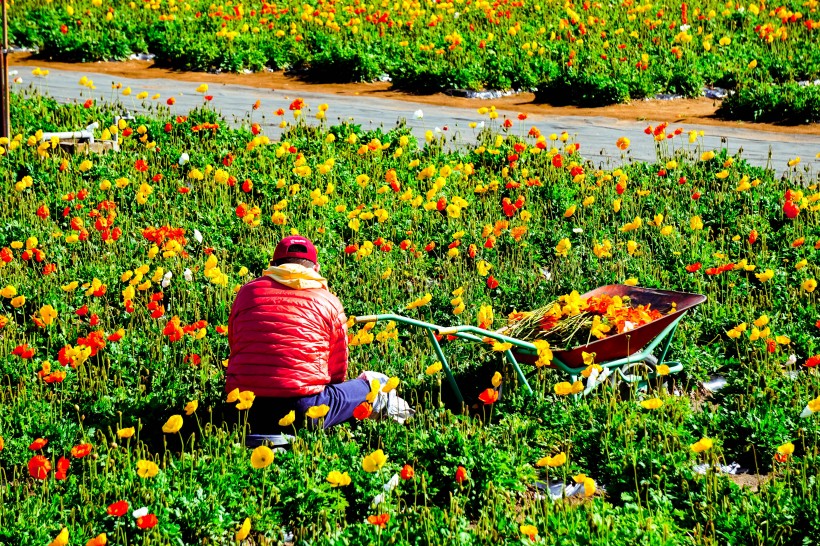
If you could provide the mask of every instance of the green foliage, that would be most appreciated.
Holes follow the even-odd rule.
[[[697,135],[658,139],[656,162],[598,166],[580,156],[570,137],[527,135],[490,118],[474,146],[449,151],[435,135],[420,148],[407,127],[366,132],[359,124],[295,123],[280,141],[267,142],[244,126],[233,128],[207,105],[179,120],[163,107],[123,128],[120,153],[76,156],[37,142],[35,131],[76,128],[98,120],[111,124],[119,105],[62,105],[41,96],[12,96],[16,133],[0,160],[0,257],[13,256],[0,270],[0,290],[12,286],[26,301],[0,296],[0,542],[11,545],[48,544],[66,526],[74,545],[106,532],[110,544],[228,544],[246,517],[253,527],[246,544],[278,544],[290,532],[298,544],[527,544],[521,525],[535,525],[541,544],[811,544],[820,540],[817,518],[820,436],[817,415],[800,419],[801,409],[820,394],[817,374],[803,365],[820,349],[816,294],[802,285],[818,275],[817,185],[811,174],[793,167],[781,175],[703,146]],[[685,369],[647,394],[604,384],[585,399],[557,396],[554,385],[570,378],[554,369],[523,366],[535,393],[524,393],[511,366],[483,345],[443,339],[443,348],[468,403],[460,407],[442,375],[424,372],[436,359],[421,332],[399,326],[398,339],[381,336],[386,326],[376,325],[373,342],[351,346],[350,377],[370,368],[400,378],[399,394],[419,411],[407,424],[365,420],[322,432],[298,428],[295,442],[262,471],[251,467],[245,415],[225,400],[226,326],[236,287],[262,274],[278,240],[295,229],[317,241],[323,273],[351,316],[394,311],[443,325],[476,324],[480,306],[492,306],[496,329],[510,312],[542,307],[560,295],[634,278],[640,285],[706,294],[709,300],[681,321],[668,355]],[[71,460],[65,480],[32,478],[27,465],[36,451],[56,463],[62,455]],[[553,500],[545,495],[545,483],[584,483],[586,476],[596,483],[595,495]],[[60,364],[60,350],[83,345],[97,331],[106,344],[73,366]],[[711,470],[734,460],[751,470],[749,488]],[[501,374],[500,400],[489,406],[476,400],[496,371]],[[109,209],[122,235],[108,243],[96,220]],[[388,456],[383,468],[368,474],[361,460],[378,448]],[[144,506],[159,519],[156,527],[142,530],[130,513]],[[197,400],[178,433],[162,433],[163,424]],[[728,379],[728,387],[710,396],[700,384],[717,372]],[[165,332],[176,316],[190,331],[174,342]],[[143,479],[136,471],[140,459],[157,463],[158,475]],[[336,488],[326,479],[331,471],[347,472],[352,483]],[[164,226],[179,245],[154,240],[149,229]],[[793,220],[782,212],[786,191],[801,210]],[[107,515],[106,508],[127,499],[130,511],[122,517]],[[36,325],[47,304],[59,314],[51,325]],[[500,286],[490,289],[478,263],[485,261]],[[454,315],[453,291],[463,287],[464,312]],[[71,448],[85,442],[93,446],[90,456],[71,457]],[[553,468],[538,460],[565,453],[567,462]],[[47,382],[46,364],[66,374],[62,381]],[[431,303],[411,311],[406,305],[428,292]],[[502,200],[522,197],[522,207],[505,213]],[[699,454],[690,446],[709,437],[715,445]],[[793,442],[794,454],[777,460],[778,447]],[[554,248],[564,237],[572,243],[565,257]],[[639,404],[650,396],[663,402],[656,410]],[[24,256],[27,245],[42,251],[42,260]],[[405,464],[414,468],[412,480],[397,477]],[[49,440],[39,451],[28,448],[39,437]],[[384,529],[367,519],[385,514]],[[361,341],[362,328],[350,327],[352,339]],[[775,273],[768,281],[756,276],[769,268]],[[726,335],[746,323],[740,337]],[[37,352],[19,355],[24,344]],[[459,466],[468,478],[456,482]]]
[[[820,52],[816,46],[819,26],[802,2],[791,0],[773,10],[756,4],[728,6],[716,0],[688,6],[676,0],[663,0],[649,8],[629,4],[588,3],[564,7],[536,2],[515,2],[496,5],[455,2],[368,4],[346,0],[329,5],[290,0],[272,4],[219,5],[203,0],[171,5],[159,4],[146,9],[142,3],[125,0],[76,0],[69,5],[22,0],[11,11],[10,37],[14,45],[35,48],[43,59],[82,61],[122,59],[133,53],[153,52],[160,66],[199,71],[289,70],[319,83],[373,81],[387,73],[395,88],[417,93],[433,93],[450,89],[539,90],[539,100],[567,104],[598,106],[646,98],[662,92],[697,97],[705,84],[740,91],[721,112],[731,119],[764,120],[804,123],[817,119],[817,94],[793,89],[797,82],[820,79]],[[754,91],[761,86],[769,86],[765,92]],[[754,107],[762,99],[765,108]]]

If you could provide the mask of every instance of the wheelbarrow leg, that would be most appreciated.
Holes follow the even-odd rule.
[[[508,361],[514,368],[519,381],[523,384],[529,394],[534,393],[526,378],[511,350],[507,349],[505,352]]]
[[[664,364],[665,358],[667,354],[669,348],[673,339],[679,323],[679,322],[675,322],[674,326],[667,336],[665,341],[659,358],[658,359],[658,364]]]
[[[432,344],[437,357],[441,363],[447,377],[450,385],[456,396],[458,401],[463,404],[463,397],[453,375],[446,358],[433,332],[431,329],[427,329],[428,337]]]

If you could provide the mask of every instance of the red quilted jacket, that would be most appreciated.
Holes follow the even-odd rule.
[[[226,390],[250,390],[258,397],[295,397],[315,394],[322,391],[327,384],[344,382],[347,373],[348,355],[346,318],[340,301],[325,289],[309,289],[299,290],[287,287],[264,275],[241,288],[233,304],[229,321],[230,357],[227,372]]]

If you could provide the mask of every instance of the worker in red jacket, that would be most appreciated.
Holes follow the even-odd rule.
[[[310,407],[326,405],[330,408],[322,423],[328,427],[350,419],[355,408],[365,401],[371,389],[367,380],[362,378],[345,381],[348,367],[347,321],[341,302],[327,289],[327,281],[320,275],[316,249],[308,238],[290,235],[277,244],[271,265],[262,276],[242,286],[233,304],[229,320],[230,357],[227,372],[226,390],[252,391],[256,397],[248,415],[251,432],[248,443],[264,441],[292,427],[279,427],[279,420],[295,410],[297,425],[304,422],[304,414]]]

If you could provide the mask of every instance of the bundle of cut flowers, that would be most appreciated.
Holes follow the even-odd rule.
[[[662,317],[663,313],[659,310],[651,308],[651,304],[638,305],[627,296],[611,296],[605,294],[583,299],[577,291],[573,291],[544,306],[531,312],[513,312],[508,317],[508,325],[500,331],[506,335],[526,341],[545,340],[554,348],[570,348],[621,333],[628,332]],[[663,312],[675,312],[674,304]]]

